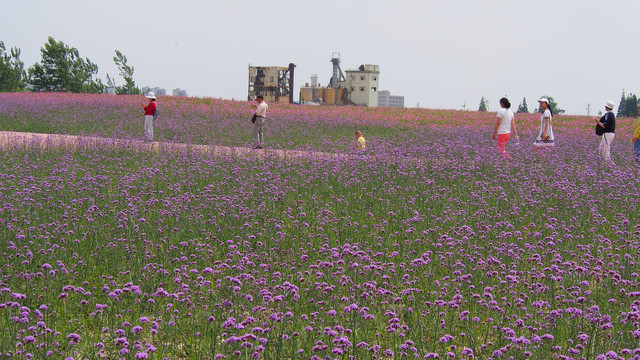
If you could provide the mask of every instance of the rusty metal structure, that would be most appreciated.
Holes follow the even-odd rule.
[[[254,100],[259,95],[263,96],[265,101],[275,103],[293,103],[294,74],[295,64],[290,63],[288,67],[266,66],[253,66],[249,65],[248,94],[248,100]]]

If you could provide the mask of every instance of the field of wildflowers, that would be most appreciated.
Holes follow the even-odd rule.
[[[148,152],[92,146],[46,149],[5,143],[0,153],[0,218],[2,253],[0,260],[0,358],[67,359],[537,359],[640,359],[640,181],[629,142],[633,119],[620,119],[612,152],[616,167],[606,167],[598,160],[592,122],[584,117],[558,117],[553,121],[558,145],[542,157],[531,148],[539,122],[537,115],[517,115],[522,142],[506,146],[514,161],[503,160],[490,140],[494,113],[415,109],[333,108],[271,105],[265,142],[271,149],[312,150],[328,154],[288,160],[263,152],[237,157],[185,151]],[[142,139],[141,98],[121,96],[24,93],[0,95],[0,130]],[[250,104],[210,99],[160,97],[161,119],[154,125],[157,141],[232,146],[250,146]],[[355,129],[363,131],[368,143],[367,156],[332,157],[353,152]]]

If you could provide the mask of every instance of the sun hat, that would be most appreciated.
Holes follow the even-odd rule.
[[[146,97],[150,99],[156,99],[155,93],[153,92],[149,92],[147,96]]]
[[[615,105],[613,101],[608,101],[605,103],[605,107],[606,107],[613,110]]]
[[[546,98],[542,98],[537,101],[539,102],[544,102],[548,104],[550,104],[548,99]]]

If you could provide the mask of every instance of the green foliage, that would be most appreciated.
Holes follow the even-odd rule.
[[[7,52],[5,47],[4,42],[0,41],[0,92],[15,92],[24,90],[26,87],[26,73],[24,69],[24,63],[19,58],[21,50],[15,47],[11,48],[9,52]]]
[[[487,112],[488,104],[488,100],[485,99],[483,95],[482,97],[479,106],[478,111],[483,112]]]
[[[119,51],[115,49],[116,56],[112,57],[115,63],[119,70],[121,76],[126,83],[122,86],[115,86],[116,92],[118,95],[127,94],[136,94],[134,95],[142,94],[141,90],[136,86],[133,79],[134,67],[128,65],[126,56]],[[112,84],[115,85],[112,79],[108,78],[108,79],[112,80]]]
[[[543,98],[547,98],[549,101],[551,110],[554,115],[561,114],[565,113],[566,110],[562,109],[558,106],[558,104],[552,96],[546,95],[544,95],[540,97]],[[542,109],[538,108],[538,113],[542,113]]]
[[[42,57],[41,63],[37,63],[29,69],[30,81],[35,91],[50,91],[84,93],[99,93],[104,92],[104,85],[100,79],[94,79],[94,75],[98,73],[98,66],[86,58],[81,58],[77,49],[66,45],[61,41],[57,42],[50,36],[41,51]]]
[[[529,113],[528,106],[526,100],[526,98],[523,98],[523,100],[520,104],[517,110],[517,113]]]
[[[628,96],[625,96],[625,91],[623,90],[617,114],[618,117],[635,117],[639,116],[637,107],[638,103],[637,95],[633,94],[629,94]]]

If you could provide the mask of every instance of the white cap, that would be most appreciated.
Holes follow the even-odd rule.
[[[542,98],[537,101],[539,102],[544,102],[548,104],[550,104],[548,99],[546,98]]]
[[[146,97],[150,99],[156,99],[155,93],[153,92],[149,92],[147,96]]]
[[[615,105],[613,101],[608,101],[605,103],[605,107],[609,108],[609,109],[613,110]]]

